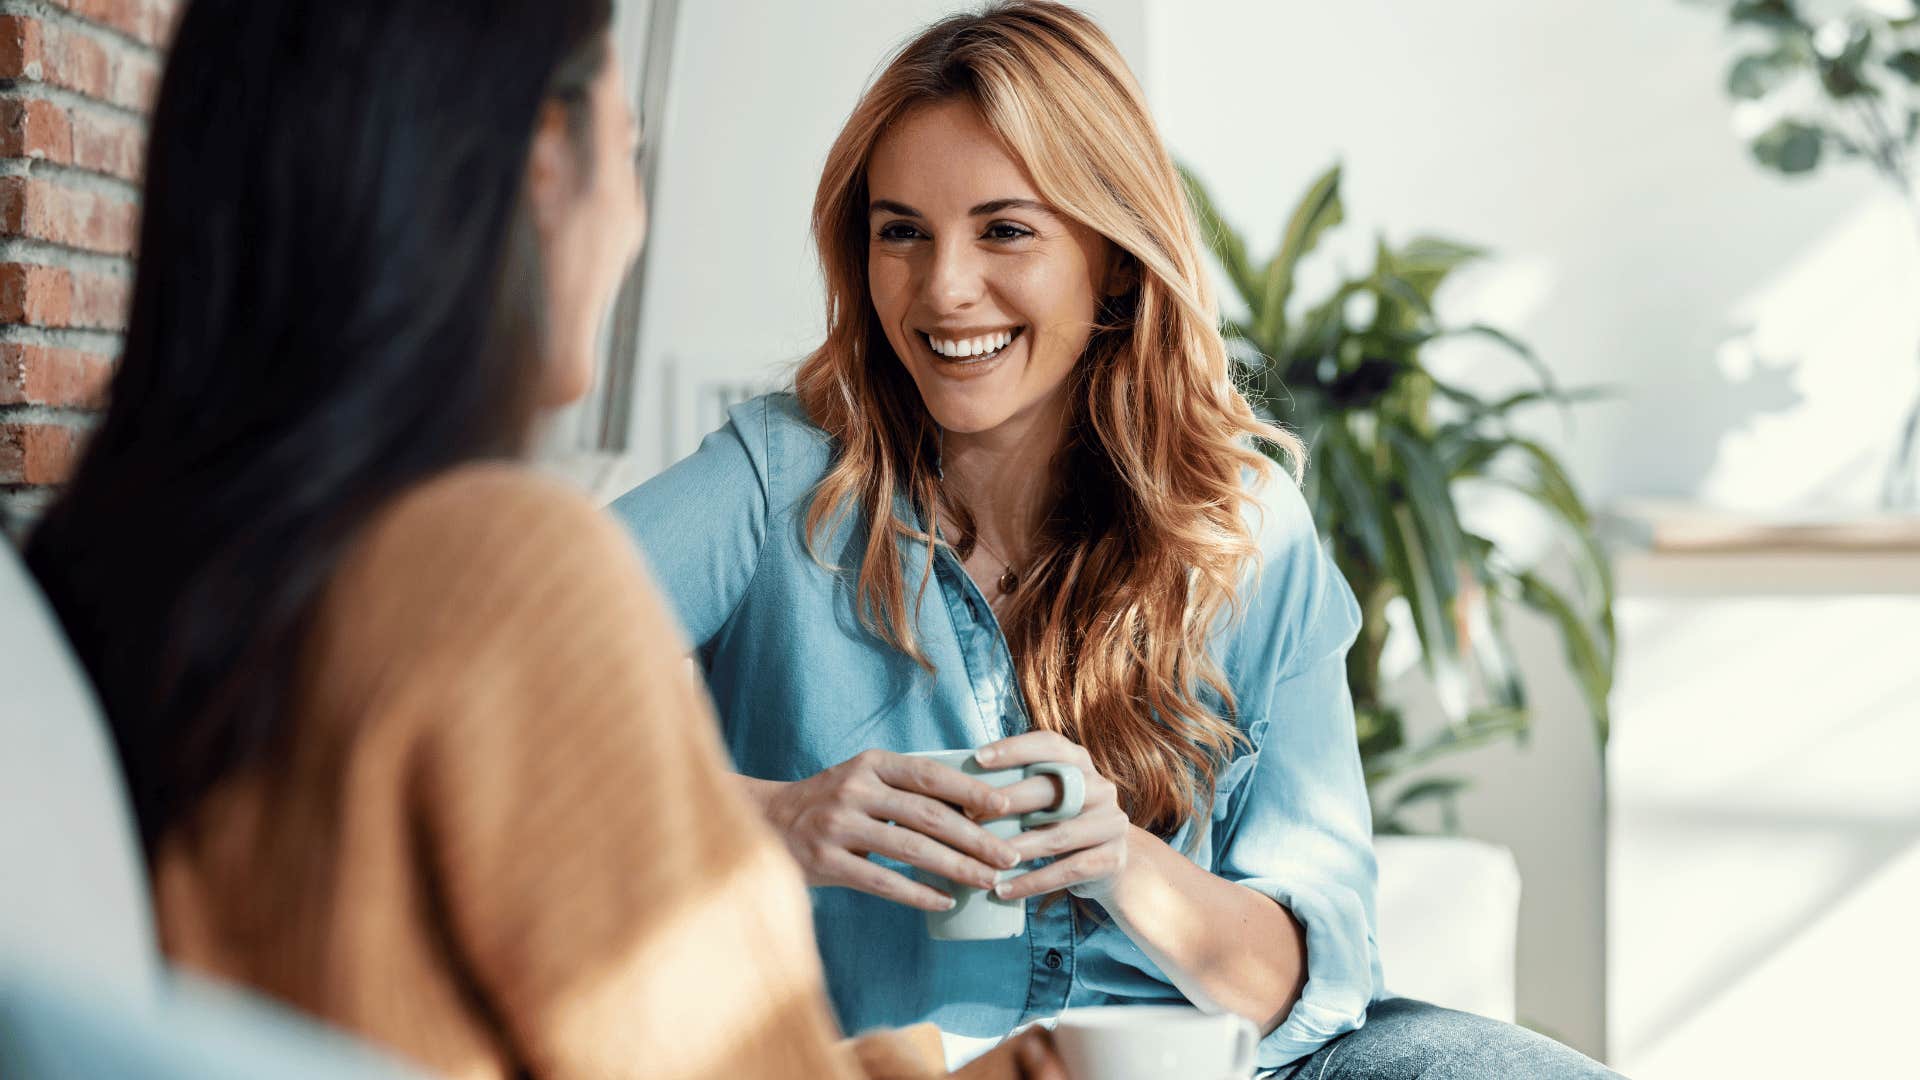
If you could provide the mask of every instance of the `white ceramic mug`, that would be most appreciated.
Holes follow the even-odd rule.
[[[1210,1014],[1189,1006],[1104,1006],[1070,1009],[1060,1015],[1053,1029],[1053,1041],[1071,1080],[1162,1080],[1173,1077],[1195,1080],[1247,1080],[1255,1066],[1259,1032],[1251,1022],[1234,1014]]]

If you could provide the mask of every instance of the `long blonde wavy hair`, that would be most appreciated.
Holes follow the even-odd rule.
[[[872,631],[926,665],[913,629],[926,578],[909,587],[903,557],[908,544],[970,551],[975,529],[965,508],[946,503],[938,483],[938,429],[886,338],[868,294],[868,160],[888,127],[919,106],[968,101],[1022,164],[1055,211],[1105,236],[1132,265],[1137,285],[1118,302],[1103,302],[1102,317],[1073,373],[1068,435],[1058,463],[1070,480],[1001,619],[1034,727],[1058,732],[1084,746],[1136,825],[1169,836],[1211,798],[1216,771],[1237,743],[1232,694],[1207,642],[1257,553],[1243,515],[1245,470],[1272,471],[1255,442],[1262,439],[1302,461],[1299,439],[1258,419],[1236,386],[1184,190],[1124,59],[1092,19],[1065,6],[1028,0],[943,19],[904,46],[865,93],[829,153],[811,219],[827,285],[827,337],[795,376],[799,401],[835,446],[833,464],[815,492],[805,524],[810,543],[851,507],[866,535],[856,590],[861,620]],[[895,498],[904,491],[924,527],[896,512]],[[1227,716],[1206,704],[1205,689],[1219,696]]]

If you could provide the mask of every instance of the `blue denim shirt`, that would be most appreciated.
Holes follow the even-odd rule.
[[[804,779],[872,747],[900,751],[975,747],[1028,729],[1028,718],[1005,641],[985,601],[949,550],[937,552],[915,628],[934,675],[860,626],[853,598],[864,541],[847,513],[824,536],[816,561],[803,533],[813,490],[828,466],[831,447],[791,395],[776,393],[736,407],[696,453],[614,503],[611,510],[635,536],[699,652],[736,766],[745,775],[781,781]],[[1286,1064],[1362,1023],[1369,1003],[1384,997],[1375,928],[1375,871],[1367,800],[1343,662],[1360,620],[1353,594],[1324,552],[1298,490],[1277,478],[1263,486],[1252,512],[1262,563],[1241,591],[1242,617],[1223,623],[1213,646],[1235,696],[1247,747],[1220,770],[1215,797],[1169,842],[1210,872],[1274,898],[1306,928],[1308,979],[1300,1002],[1259,1048],[1262,1068]],[[919,911],[846,888],[813,890],[815,924],[831,997],[844,1030],[930,1021],[959,1036],[995,1037],[1073,1006],[1184,1001],[1168,979],[1116,924],[1077,915],[1073,903],[1029,901],[1027,934],[1011,940],[958,943],[932,941]],[[924,547],[903,546],[910,587],[928,570]]]

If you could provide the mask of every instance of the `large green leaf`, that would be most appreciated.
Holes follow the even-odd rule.
[[[1323,531],[1332,531],[1336,524],[1350,537],[1377,567],[1387,561],[1387,542],[1375,494],[1376,484],[1369,475],[1356,447],[1341,421],[1335,420],[1323,426],[1316,450],[1318,471],[1326,476],[1328,486],[1322,489],[1322,498],[1331,503],[1314,504],[1317,518],[1323,507],[1334,518],[1332,522],[1321,517],[1319,523]]]
[[[1434,456],[1430,445],[1417,434],[1398,424],[1385,425],[1386,436],[1405,488],[1405,499],[1419,530],[1423,549],[1430,554],[1432,575],[1438,592],[1445,600],[1450,611],[1459,591],[1457,569],[1465,559],[1465,546],[1445,469]]]
[[[1756,100],[1766,96],[1786,83],[1805,65],[1800,51],[1782,46],[1768,52],[1743,56],[1733,65],[1728,74],[1727,88],[1730,95],[1741,100]]]
[[[1519,572],[1513,576],[1520,601],[1550,618],[1558,628],[1566,657],[1584,697],[1593,721],[1597,741],[1604,746],[1609,734],[1610,722],[1609,698],[1613,679],[1611,656],[1603,650],[1595,637],[1596,631],[1562,593],[1531,572]]]
[[[1746,24],[1775,29],[1809,29],[1801,19],[1792,0],[1735,0],[1729,11],[1729,19],[1734,25]]]
[[[1443,554],[1432,550],[1411,505],[1394,499],[1393,489],[1384,487],[1376,493],[1386,541],[1386,576],[1397,584],[1409,606],[1422,648],[1422,663],[1439,693],[1441,705],[1450,718],[1457,721],[1464,706],[1468,683],[1461,665],[1461,653],[1454,609],[1457,587],[1452,566],[1445,562]]]
[[[1457,327],[1441,329],[1426,335],[1425,342],[1459,338],[1479,338],[1492,342],[1523,362],[1535,376],[1541,388],[1553,397],[1564,395],[1551,371],[1532,348],[1507,332],[1483,323],[1475,323]]]
[[[1866,62],[1872,47],[1872,31],[1863,23],[1855,22],[1849,29],[1849,38],[1839,53],[1831,57],[1821,57],[1818,64],[1820,79],[1825,90],[1831,97],[1841,100],[1857,97],[1877,95],[1877,89],[1872,85],[1866,72]]]
[[[1444,756],[1514,735],[1525,723],[1524,715],[1515,710],[1494,708],[1474,711],[1461,723],[1451,725],[1422,743],[1375,755],[1366,761],[1365,768],[1368,783],[1373,784]]]
[[[1423,803],[1438,802],[1442,805],[1442,831],[1450,834],[1459,832],[1457,800],[1459,794],[1470,786],[1467,780],[1456,777],[1431,777],[1411,784],[1397,793],[1392,803],[1380,813],[1381,821],[1376,823],[1376,832],[1391,835],[1411,834],[1415,831],[1403,821],[1402,815]]]
[[[1763,165],[1789,175],[1808,173],[1818,167],[1822,154],[1824,135],[1820,128],[1794,119],[1783,119],[1754,139],[1752,150],[1755,158]]]
[[[1487,694],[1496,706],[1516,711],[1524,720],[1528,720],[1526,690],[1508,640],[1500,591],[1500,577],[1491,558],[1495,546],[1489,540],[1470,533],[1463,533],[1466,543],[1467,565],[1479,588],[1469,600],[1468,619],[1469,644]]]
[[[1430,310],[1441,286],[1454,271],[1471,262],[1484,258],[1488,254],[1484,248],[1437,236],[1419,236],[1392,252],[1391,260],[1394,273],[1413,287],[1423,298]]]
[[[1369,288],[1368,281],[1345,281],[1331,296],[1308,309],[1297,324],[1290,323],[1290,332],[1282,347],[1283,354],[1288,357],[1305,356],[1316,358],[1333,354],[1345,330],[1346,309],[1353,297]]]
[[[1178,168],[1203,239],[1221,265],[1231,283],[1246,304],[1255,309],[1262,296],[1244,242],[1219,211],[1202,181],[1185,165]]]
[[[1277,353],[1285,338],[1287,305],[1292,293],[1295,272],[1300,261],[1316,247],[1322,235],[1345,218],[1340,193],[1341,168],[1337,163],[1316,178],[1288,221],[1278,250],[1265,268],[1260,301],[1254,308],[1254,323],[1259,343],[1271,353]]]

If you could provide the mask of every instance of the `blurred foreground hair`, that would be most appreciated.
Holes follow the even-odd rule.
[[[152,121],[137,275],[126,343],[107,413],[70,485],[29,541],[28,559],[103,699],[147,844],[192,808],[215,782],[273,746],[288,718],[305,631],[345,544],[373,512],[404,489],[463,461],[519,455],[529,438],[544,341],[544,284],[522,185],[537,117],[549,100],[564,105],[583,140],[589,87],[608,60],[609,0],[193,0],[176,33]]]

